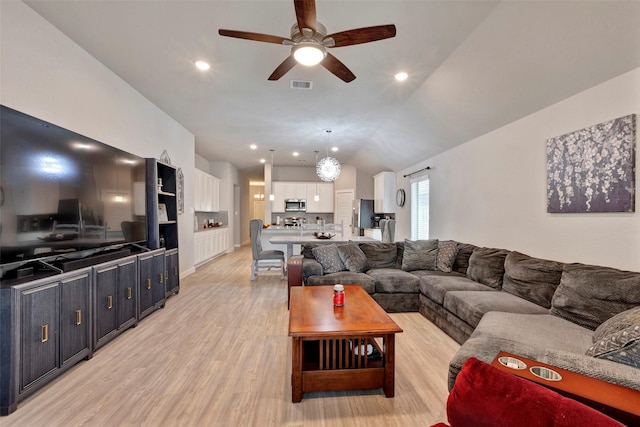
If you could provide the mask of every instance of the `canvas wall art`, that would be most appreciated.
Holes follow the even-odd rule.
[[[635,212],[635,157],[636,114],[632,114],[547,140],[547,212],[556,213],[599,212]]]

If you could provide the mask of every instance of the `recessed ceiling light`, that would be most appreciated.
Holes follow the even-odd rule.
[[[337,152],[338,151],[338,147],[334,147],[336,146],[332,147],[331,149],[333,152]]]
[[[199,60],[200,61],[196,61],[195,64],[197,68],[203,71],[209,70],[210,69],[210,65],[207,62]]]
[[[257,149],[257,145],[255,144],[251,144],[250,147],[250,149],[255,150]]]
[[[266,161],[263,157],[261,160],[260,158],[260,163],[264,163],[262,164],[266,163]]]
[[[407,79],[408,78],[408,74],[405,72],[400,72],[394,75],[395,79],[399,81],[403,81]]]
[[[294,152],[291,154],[295,157],[296,157],[300,154],[298,152]]]

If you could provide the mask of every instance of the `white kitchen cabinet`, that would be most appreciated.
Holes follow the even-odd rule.
[[[286,194],[286,187],[285,182],[272,182],[272,193],[274,196],[274,200],[270,203],[272,203],[272,212],[277,213],[284,213]]]
[[[395,172],[382,172],[374,176],[374,209],[375,213],[395,213],[395,200],[396,180],[396,176]]]
[[[225,228],[215,228],[202,231],[196,232],[194,236],[194,264],[199,265],[225,252],[228,247],[228,228],[224,227]]]
[[[334,183],[317,183],[306,183],[307,201],[307,213],[334,213]],[[317,193],[319,197],[319,200],[315,202],[314,197]]]
[[[219,197],[220,191],[220,180],[216,177],[206,173],[198,169],[195,169],[195,196],[194,205],[195,211],[204,212],[218,212],[220,209]]]

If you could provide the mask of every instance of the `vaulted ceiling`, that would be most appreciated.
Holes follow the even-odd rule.
[[[314,150],[324,153],[330,145],[340,147],[333,157],[372,174],[384,170],[400,170],[534,112],[613,77],[640,66],[640,2],[630,1],[374,1],[316,1],[317,17],[330,33],[373,25],[396,24],[396,38],[329,50],[358,77],[351,83],[345,83],[320,66],[310,68],[297,65],[277,82],[266,79],[291,52],[288,46],[220,37],[219,28],[249,31],[287,37],[295,18],[293,1],[107,1],[27,0],[28,5],[196,136],[196,153],[211,161],[227,161],[242,169],[258,165],[261,157],[270,161],[269,149],[274,149],[275,166],[314,166]],[[290,89],[290,80],[313,81],[312,90]],[[210,62],[211,69],[204,73],[193,66],[196,59]],[[408,72],[408,79],[399,83],[392,76],[399,71]]]

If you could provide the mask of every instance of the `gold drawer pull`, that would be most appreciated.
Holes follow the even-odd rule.
[[[110,294],[107,298],[107,307],[108,309],[112,309],[113,307],[113,298]]]
[[[169,272],[167,271],[165,271],[165,280],[168,280],[169,278]]]
[[[162,273],[160,273],[159,276],[159,283],[163,283],[163,281],[164,277]]]
[[[76,315],[76,320],[75,324],[77,325],[81,325],[82,321],[82,311],[79,309],[75,311]]]
[[[48,323],[44,325],[42,325],[41,330],[41,342],[43,343],[48,341],[49,329]]]
[[[127,289],[127,298],[128,300],[132,299],[132,289],[133,288],[129,287]]]
[[[176,277],[178,274],[178,268],[176,267],[174,267],[174,273],[173,273]]]
[[[150,290],[151,288],[151,280],[150,278],[146,280],[147,285],[147,289]]]

